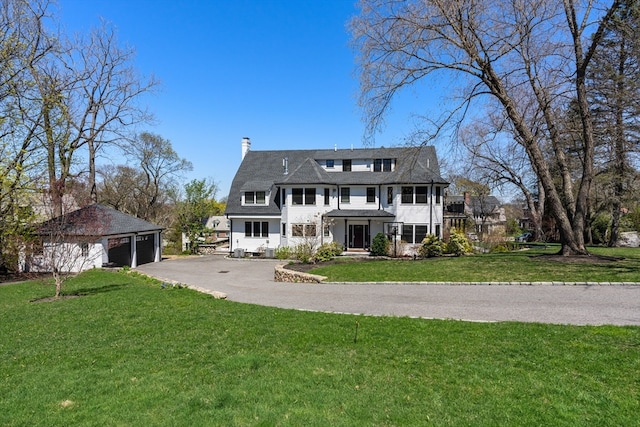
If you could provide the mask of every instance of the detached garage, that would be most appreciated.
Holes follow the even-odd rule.
[[[162,227],[102,205],[93,204],[45,222],[38,227],[37,234],[43,242],[39,252],[25,258],[21,266],[24,271],[50,271],[54,268],[69,272],[77,272],[91,268],[107,266],[121,267],[126,266],[135,267],[142,264],[161,261]]]

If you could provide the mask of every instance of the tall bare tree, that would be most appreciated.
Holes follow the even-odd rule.
[[[28,72],[31,65],[42,63],[51,50],[52,45],[43,30],[43,22],[47,17],[48,1],[7,0],[0,3],[0,253],[0,270],[11,270],[17,266],[17,253],[25,236],[24,224],[30,220],[31,211],[24,208],[28,195],[33,189],[32,177],[40,159],[36,152],[37,138],[41,130],[38,124],[42,117],[30,121],[33,108],[39,104],[39,97]]]
[[[542,222],[545,206],[545,196],[544,189],[541,185],[522,146],[514,141],[510,132],[503,132],[501,125],[494,123],[489,126],[484,126],[482,122],[477,121],[460,129],[459,140],[468,151],[471,156],[468,163],[467,173],[479,176],[481,181],[494,183],[496,185],[509,185],[519,190],[526,205],[529,219],[532,225],[532,232],[535,240],[541,240],[545,237]]]
[[[23,191],[36,189],[34,182],[47,187],[52,206],[52,215],[57,217],[63,214],[64,198],[81,175],[88,173],[89,192],[93,201],[97,200],[95,181],[96,158],[105,145],[129,141],[130,135],[135,133],[135,125],[148,121],[150,116],[140,101],[142,96],[156,87],[158,83],[154,78],[147,79],[137,74],[133,68],[134,50],[120,46],[112,27],[104,23],[87,36],[73,39],[55,31],[57,21],[49,12],[50,0],[2,0],[0,4],[0,239],[6,242],[9,235],[16,236],[17,229],[25,223],[22,206],[29,203]],[[0,247],[7,248],[7,244],[1,242]]]
[[[50,193],[56,217],[62,215],[62,199],[70,180],[78,173],[88,170],[90,198],[97,202],[96,185],[96,157],[101,148],[108,144],[114,144],[127,141],[127,134],[136,131],[132,127],[140,123],[150,120],[151,116],[138,103],[140,96],[158,86],[158,82],[152,78],[147,80],[137,75],[132,65],[134,50],[119,48],[113,28],[103,23],[101,27],[93,30],[87,39],[66,40],[62,35],[56,36],[54,54],[49,55],[46,61],[31,66],[31,72],[41,99],[40,111],[33,111],[41,116],[42,135],[41,142],[47,156],[47,171]],[[78,165],[78,152],[85,149],[88,157],[88,166]]]
[[[395,96],[404,87],[444,74],[462,84],[459,101],[441,121],[435,124],[434,137],[446,122],[462,121],[475,101],[484,108],[502,114],[508,123],[515,140],[525,151],[545,193],[547,206],[559,229],[562,254],[587,254],[584,237],[589,192],[594,173],[594,140],[593,121],[585,84],[588,65],[601,44],[603,31],[620,6],[620,1],[528,0],[417,0],[409,1],[387,0],[361,0],[360,13],[351,23],[354,43],[359,53],[358,61],[361,69],[361,100],[370,136],[379,130]],[[574,98],[579,112],[581,141],[579,155],[581,165],[579,176],[572,176],[562,133],[557,124],[557,116]],[[556,181],[550,167],[551,162],[560,172],[560,180]],[[549,152],[553,153],[552,160],[545,156]]]
[[[79,144],[86,144],[88,153],[89,183],[90,194],[93,201],[97,201],[96,182],[96,157],[104,146],[126,143],[138,124],[147,123],[152,119],[152,115],[139,103],[139,98],[146,93],[153,91],[160,84],[154,77],[146,79],[140,76],[133,67],[135,52],[132,48],[119,46],[114,28],[103,22],[101,26],[95,29],[85,38],[78,38],[71,43],[64,58],[65,66],[72,75],[72,82],[66,97],[68,105],[68,119],[73,129],[72,138]]]
[[[134,138],[126,149],[127,156],[130,160],[129,164],[103,168],[101,173],[102,177],[99,198],[101,202],[118,208],[128,213],[149,221],[168,226],[170,221],[165,211],[170,202],[169,197],[171,193],[177,189],[179,180],[184,174],[192,169],[192,163],[180,157],[173,148],[170,141],[158,135],[147,132],[143,132]]]

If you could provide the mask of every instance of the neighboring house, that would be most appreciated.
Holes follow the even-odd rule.
[[[213,241],[225,239],[228,239],[230,231],[229,222],[228,218],[224,216],[212,216],[207,219],[206,224],[207,229],[212,230],[209,240]]]
[[[150,262],[159,262],[161,258],[161,235],[163,228],[138,218],[128,215],[106,206],[93,204],[47,221],[38,226],[35,232],[42,244],[33,254],[22,260],[21,267],[22,271],[50,271],[54,268],[64,272],[77,272],[96,267],[111,266],[129,266],[133,267]]]
[[[293,247],[306,241],[315,244],[339,242],[348,250],[360,251],[368,250],[374,235],[381,232],[395,236],[411,245],[420,243],[427,233],[443,236],[443,193],[448,184],[441,176],[435,148],[431,146],[395,148],[251,151],[249,138],[243,138],[242,143],[243,160],[233,180],[225,213],[230,221],[230,252],[237,248],[250,252],[261,252],[268,248]]]
[[[200,238],[201,244],[207,245],[212,244],[218,246],[224,244],[229,240],[230,230],[230,220],[225,216],[211,216],[202,220],[207,230]],[[185,251],[190,247],[190,242],[186,234],[182,232],[182,250]]]
[[[506,224],[506,214],[499,200],[494,196],[473,196],[466,192],[461,196],[446,196],[444,217],[445,221],[445,236],[449,235],[451,228],[455,228],[469,234],[478,236],[499,233],[504,233]]]

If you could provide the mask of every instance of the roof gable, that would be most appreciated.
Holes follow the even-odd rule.
[[[318,162],[310,158],[306,158],[301,165],[298,166],[294,171],[289,174],[281,181],[277,182],[277,184],[283,184],[287,185],[296,184],[329,184],[334,183],[335,180],[318,164]]]

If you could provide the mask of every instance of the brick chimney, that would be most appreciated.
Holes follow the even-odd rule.
[[[471,196],[469,192],[464,192],[463,194],[464,198],[464,202],[465,206],[471,207]]]
[[[242,159],[244,159],[244,158],[250,149],[251,147],[251,142],[249,137],[243,137],[242,140]]]

